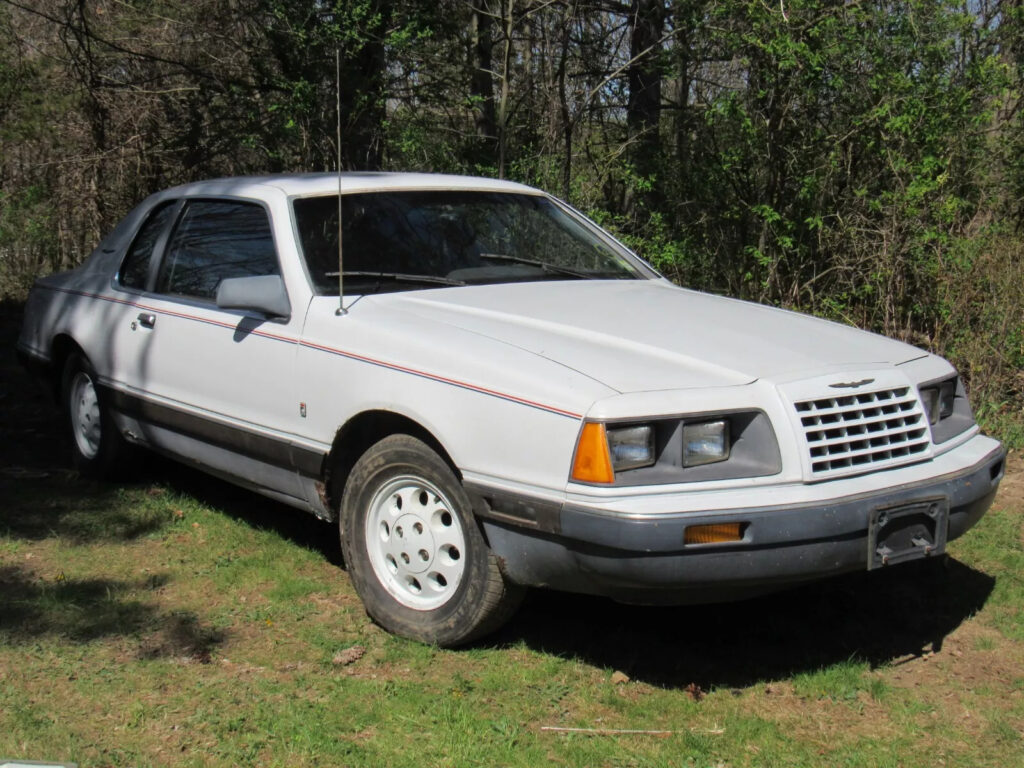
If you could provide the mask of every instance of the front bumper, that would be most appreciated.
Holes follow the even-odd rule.
[[[879,510],[935,499],[948,509],[948,528],[941,532],[940,541],[956,539],[977,522],[991,504],[1004,471],[1005,452],[996,442],[978,437],[995,446],[982,459],[965,468],[936,477],[813,502],[648,515],[631,515],[565,503],[557,512],[557,525],[531,527],[511,522],[510,515],[500,513],[515,506],[507,496],[501,496],[498,514],[480,514],[487,539],[509,578],[519,584],[610,596],[621,601],[648,604],[712,602],[756,595],[806,581],[868,568],[871,522]],[[684,530],[690,525],[741,522],[744,533],[741,541],[727,544],[684,544]],[[553,510],[540,508],[540,518],[551,517]],[[538,510],[538,506],[523,502],[519,506]]]

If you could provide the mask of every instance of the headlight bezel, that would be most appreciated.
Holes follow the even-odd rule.
[[[953,413],[955,405],[955,399],[958,377],[954,377],[924,386],[920,386],[919,390],[926,417],[930,425],[934,427],[943,419],[950,417]]]
[[[612,480],[597,481],[580,479],[571,470],[569,482],[603,487],[660,485],[769,476],[782,472],[781,453],[773,425],[765,411],[753,408],[741,408],[732,410],[664,415],[646,418],[595,419],[584,421],[580,435],[592,424],[600,424],[605,432],[650,426],[653,435],[654,461],[643,466],[614,470]],[[683,430],[685,424],[698,425],[723,420],[726,424],[726,457],[710,462],[688,466],[684,464]],[[576,468],[581,444],[578,438],[572,466]],[[610,446],[607,455],[611,461],[612,453]]]
[[[917,387],[925,417],[929,421],[933,445],[941,445],[968,430],[976,423],[966,393],[962,379],[957,373],[919,383]]]

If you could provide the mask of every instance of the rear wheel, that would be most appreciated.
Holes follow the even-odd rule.
[[[77,352],[68,357],[64,368],[62,382],[62,396],[66,422],[72,439],[73,463],[82,474],[97,478],[109,478],[125,468],[128,462],[129,447],[117,430],[105,401],[104,395],[98,386],[96,373],[89,360]]]
[[[521,600],[523,590],[505,580],[472,515],[469,499],[450,467],[424,442],[407,435],[391,435],[370,448],[354,465],[343,494],[340,521],[345,559],[355,587],[372,619],[389,631],[424,642],[447,646],[462,645],[494,630],[510,617]]]

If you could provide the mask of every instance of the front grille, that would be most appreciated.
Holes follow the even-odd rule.
[[[927,454],[930,446],[927,423],[914,391],[907,386],[870,392],[800,401],[795,403],[809,451],[812,476],[819,477],[851,474],[879,469],[912,461]]]

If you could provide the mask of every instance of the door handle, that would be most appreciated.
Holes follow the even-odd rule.
[[[152,328],[155,326],[156,318],[155,314],[149,313],[140,313],[137,319],[139,324],[146,328]]]

